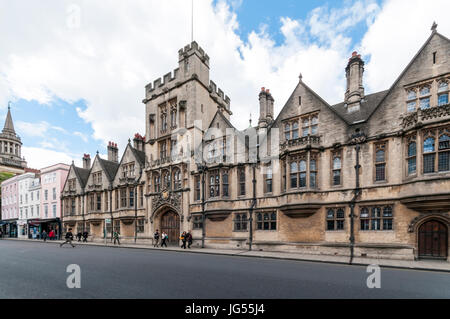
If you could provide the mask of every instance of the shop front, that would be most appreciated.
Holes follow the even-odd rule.
[[[54,218],[56,219],[41,220],[40,231],[41,233],[44,229],[48,235],[52,229],[55,233],[55,239],[61,239],[61,220],[58,218]]]
[[[21,238],[27,238],[28,236],[28,224],[26,220],[20,220],[17,222],[18,228],[18,237]]]
[[[18,233],[17,230],[17,220],[11,220],[9,221],[2,221],[1,229],[2,237],[5,238],[17,238]]]
[[[28,238],[31,239],[39,239],[40,231],[40,220],[34,220],[32,219],[27,221],[28,227]]]

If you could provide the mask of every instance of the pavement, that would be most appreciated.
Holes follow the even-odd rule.
[[[191,249],[183,249],[177,246],[161,247],[154,247],[150,244],[136,243],[138,244],[122,243],[120,247],[125,248],[141,249],[158,250],[176,252],[185,252],[205,254],[223,255],[266,258],[290,260],[307,261],[341,264],[349,264],[349,257],[343,256],[319,255],[305,254],[286,252],[254,251],[231,249],[201,248],[192,247]],[[439,260],[405,260],[383,259],[367,258],[355,257],[352,262],[353,265],[359,265],[363,266],[372,265],[376,265],[388,268],[397,268],[436,271],[450,272],[450,262]],[[82,242],[72,241],[76,245],[85,245],[109,247],[119,247],[119,246],[112,244],[109,239],[106,243],[102,242]],[[41,242],[42,240],[21,239],[13,238],[4,240]],[[46,241],[50,243],[58,244],[64,241]]]
[[[135,299],[187,299],[190,305],[195,299],[300,299],[323,298],[343,299],[378,298],[384,299],[399,298],[450,298],[450,276],[444,272],[386,268],[381,267],[379,271],[379,287],[370,288],[372,273],[364,266],[324,263],[274,258],[257,258],[233,252],[228,254],[208,253],[197,253],[181,251],[175,248],[163,249],[133,249],[122,247],[113,248],[98,246],[98,244],[79,244],[74,248],[66,245],[62,247],[53,242],[9,240],[0,240],[0,298],[15,299],[56,299],[98,299],[102,298]],[[73,267],[79,268],[79,288],[70,288],[74,278]]]

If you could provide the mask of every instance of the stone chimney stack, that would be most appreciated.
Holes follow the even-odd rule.
[[[90,169],[91,167],[91,159],[89,154],[84,154],[83,159],[82,157],[83,167],[85,169]]]
[[[266,87],[262,87],[260,92],[259,94],[260,114],[258,125],[260,127],[267,127],[267,118],[266,120],[267,114],[267,102],[268,104],[267,98],[267,94],[265,88]]]
[[[108,161],[112,161],[113,162],[118,163],[118,149],[117,144],[113,142],[109,142],[108,145],[107,152],[108,150]]]
[[[142,136],[138,133],[136,133],[133,140],[134,144],[134,148],[140,151],[144,151],[144,149],[145,137]]]
[[[267,98],[267,105],[266,116],[268,124],[269,124],[273,121],[274,115],[274,99],[271,94],[269,90],[269,89],[266,90]]]
[[[350,59],[346,68],[347,88],[345,94],[345,102],[347,105],[347,111],[349,112],[358,111],[360,108],[360,103],[364,96],[363,77],[364,67],[364,63],[359,54],[355,51]]]

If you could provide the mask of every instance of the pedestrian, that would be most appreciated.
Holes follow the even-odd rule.
[[[181,248],[187,249],[186,248],[186,244],[187,236],[186,232],[183,232],[180,237],[180,238],[182,242]]]
[[[119,246],[120,244],[119,237],[119,233],[116,231],[114,231],[113,234],[114,241],[114,245],[115,245],[117,240],[118,244]]]
[[[163,232],[161,238],[162,242],[161,243],[161,247],[165,246],[166,247],[167,247],[166,240],[167,242],[168,236],[165,232]]]
[[[187,236],[188,248],[190,249],[193,242],[193,238],[190,229],[187,234]]]
[[[47,239],[47,233],[44,229],[42,232],[42,238],[45,243]]]
[[[55,234],[55,233],[53,229],[51,229],[48,236],[50,241],[54,240]]]
[[[87,242],[88,234],[89,233],[85,230],[83,233],[83,242]]]
[[[78,238],[78,242],[81,242],[82,233],[79,231],[76,236]]]
[[[154,238],[155,242],[154,243],[154,247],[158,247],[160,234],[159,233],[158,229],[157,228],[154,234]]]
[[[61,243],[60,246],[61,248],[64,244],[68,243],[73,247],[75,247],[75,245],[73,245],[72,241],[73,239],[72,228],[69,228],[68,232],[66,233],[65,238],[66,239],[65,242]]]

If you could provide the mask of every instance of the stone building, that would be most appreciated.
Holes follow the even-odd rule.
[[[15,174],[19,174],[24,173],[24,169],[27,165],[26,161],[22,157],[21,152],[21,148],[22,144],[21,139],[16,133],[14,127],[10,109],[10,106],[8,106],[8,110],[3,130],[0,134],[0,172],[6,172]]]
[[[364,60],[354,51],[345,70],[347,84],[342,103],[330,105],[301,79],[278,115],[274,114],[274,98],[269,90],[262,88],[259,93],[260,117],[257,126],[239,132],[230,122],[230,100],[209,77],[209,57],[195,41],[178,52],[178,69],[145,86],[145,109],[146,137],[133,147],[129,144],[119,166],[98,165],[96,169],[72,167],[64,191],[66,211],[63,223],[74,226],[87,221],[86,207],[88,179],[98,172],[115,171],[115,175],[94,183],[103,197],[97,197],[96,203],[106,203],[90,221],[104,228],[105,218],[114,219],[124,238],[150,239],[156,229],[169,233],[169,242],[178,243],[179,232],[192,230],[195,246],[266,250],[291,251],[311,254],[408,259],[421,258],[449,259],[450,195],[450,108],[448,100],[450,75],[450,40],[437,32],[434,25],[431,35],[392,85],[384,91],[367,94],[364,89]],[[134,176],[125,179],[124,166],[134,161]]]

